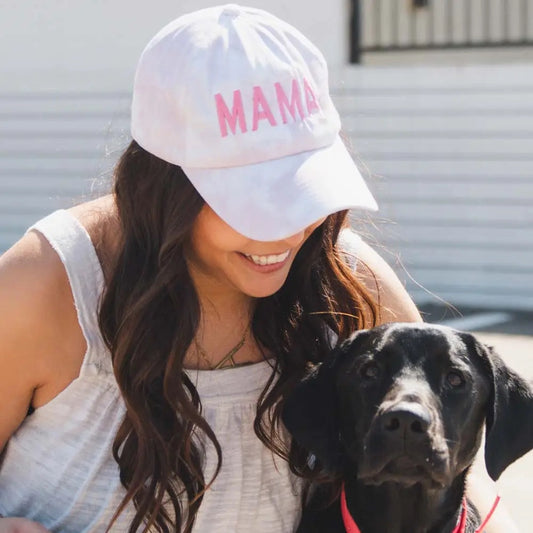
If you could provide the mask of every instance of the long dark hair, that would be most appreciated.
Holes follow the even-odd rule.
[[[184,371],[183,362],[201,319],[199,301],[187,267],[184,255],[196,217],[205,203],[181,169],[150,154],[133,141],[121,157],[115,171],[114,195],[121,227],[120,243],[99,313],[99,325],[104,339],[112,355],[113,367],[127,410],[114,442],[113,455],[120,468],[120,479],[127,492],[113,519],[113,523],[129,502],[133,501],[136,512],[129,529],[130,533],[151,528],[161,533],[176,531],[190,532],[205,491],[220,470],[222,453],[215,434],[202,416],[201,398]],[[307,453],[284,439],[280,422],[280,411],[284,398],[304,373],[309,363],[319,362],[330,348],[332,331],[341,341],[356,329],[372,326],[376,322],[377,306],[355,276],[342,252],[336,245],[338,235],[346,223],[347,212],[340,212],[329,216],[310,236],[299,251],[285,284],[276,294],[257,300],[251,327],[254,338],[277,358],[271,377],[259,399],[254,427],[257,436],[275,453],[287,459],[293,471],[306,472]],[[202,469],[204,456],[199,433],[212,442],[219,457],[214,478],[206,482]]]

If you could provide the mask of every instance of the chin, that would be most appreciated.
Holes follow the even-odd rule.
[[[249,296],[255,298],[265,298],[271,296],[280,290],[283,286],[286,280],[286,274],[276,279],[256,281],[250,281],[250,283],[240,285],[240,290]]]
[[[256,287],[247,289],[243,291],[249,296],[255,298],[266,298],[273,295],[280,290],[283,284],[279,284],[272,287],[260,287],[262,288]]]

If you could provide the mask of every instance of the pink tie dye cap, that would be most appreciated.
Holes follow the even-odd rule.
[[[378,206],[339,136],[340,120],[329,93],[327,64],[321,52],[295,28],[263,10],[230,4],[200,10],[178,18],[166,26],[149,42],[140,59],[135,78],[132,108],[132,137],[147,151],[168,162],[181,166],[192,183],[208,204],[225,222],[247,237],[263,241],[279,240],[294,234],[321,218],[337,211],[354,208],[376,210]]]

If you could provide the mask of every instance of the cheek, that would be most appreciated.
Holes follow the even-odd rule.
[[[358,385],[352,384],[350,389],[347,394],[342,394],[339,400],[339,412],[341,427],[341,431],[347,442],[356,443],[362,443],[367,432],[368,432],[374,412],[367,400],[360,394],[360,390],[354,390]]]
[[[459,468],[464,468],[472,462],[480,445],[482,436],[485,418],[485,411],[479,407],[478,400],[475,395],[468,394],[460,400],[456,399],[453,403],[443,407],[443,419],[446,442],[448,443],[449,449]]]
[[[191,248],[194,255],[204,266],[209,264],[214,265],[228,259],[230,253],[243,248],[248,241],[245,237],[234,231],[231,227],[226,224],[210,210],[207,209],[199,215],[192,232],[191,239]]]
[[[226,245],[222,245],[219,240],[207,236],[197,241],[192,251],[191,255],[195,266],[200,269],[206,274],[215,278],[219,278],[222,272],[232,268],[232,263],[235,259],[229,252],[226,246],[230,244],[228,241],[223,241]]]
[[[242,244],[242,240],[236,237],[232,234],[222,230],[217,230],[219,231],[208,232],[204,234],[197,244],[197,248],[202,252],[202,255],[209,257],[215,257],[220,256],[223,254],[227,254],[239,249]]]

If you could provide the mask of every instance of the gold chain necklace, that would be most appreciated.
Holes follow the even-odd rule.
[[[245,329],[242,337],[236,345],[232,348],[213,366],[210,361],[206,352],[201,346],[195,336],[194,340],[195,348],[202,358],[207,365],[209,370],[216,370],[218,369],[235,367],[240,365],[235,362],[234,357],[238,351],[242,348],[245,343],[249,325]],[[229,362],[229,366],[224,366],[224,365]]]

